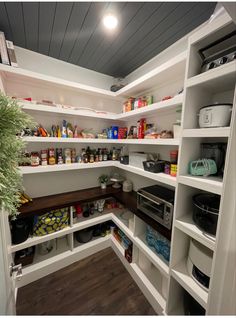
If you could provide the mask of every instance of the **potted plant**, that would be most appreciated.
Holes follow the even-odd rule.
[[[101,186],[101,189],[106,189],[107,183],[109,179],[108,175],[102,174],[104,175],[101,175],[98,179]]]
[[[0,92],[0,168],[0,194],[1,198],[0,203],[0,208],[8,212],[10,216],[14,219],[18,213],[18,208],[20,204],[20,193],[23,189],[22,184],[22,177],[17,165],[21,162],[22,152],[25,147],[25,144],[22,138],[17,135],[22,132],[23,129],[27,128],[32,129],[35,125],[32,119],[29,115],[22,111],[20,105],[18,105],[16,101],[8,97]]]

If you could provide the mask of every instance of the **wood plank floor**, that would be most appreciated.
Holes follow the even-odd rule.
[[[78,262],[19,289],[17,300],[17,314],[20,315],[157,315],[142,293],[112,249],[108,248],[83,260]]]

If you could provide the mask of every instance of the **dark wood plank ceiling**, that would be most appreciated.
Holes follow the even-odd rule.
[[[7,38],[14,41],[15,45],[77,65],[116,77],[124,77],[165,49],[208,19],[214,10],[216,3],[212,2],[0,2],[0,30],[4,31]],[[119,23],[117,29],[111,33],[104,29],[102,21],[103,15],[112,11],[118,18]]]

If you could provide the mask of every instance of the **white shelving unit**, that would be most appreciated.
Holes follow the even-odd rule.
[[[227,194],[234,202],[233,176],[229,177],[232,154],[233,133],[235,129],[235,103],[236,65],[234,61],[212,70],[200,74],[201,60],[198,55],[198,50],[225,34],[235,27],[230,19],[221,17],[211,24],[207,25],[189,38],[188,53],[185,80],[185,87],[182,118],[183,122],[182,138],[180,143],[179,168],[177,179],[171,250],[169,296],[166,310],[167,314],[175,315],[184,314],[184,291],[186,291],[205,309],[206,315],[232,314],[232,309],[222,304],[226,294],[229,300],[232,296],[226,286],[225,278],[220,279],[219,262],[222,264],[221,273],[227,271],[223,266],[223,259],[230,257],[230,245],[225,245],[219,249],[219,244],[230,227],[233,210],[230,202],[226,203],[224,198]],[[199,159],[200,147],[201,142],[227,142],[227,147],[223,177],[196,177],[188,174],[188,162]],[[219,195],[221,199],[216,236],[205,233],[197,227],[193,221],[193,207],[192,198],[194,194],[208,192]],[[191,276],[187,268],[187,261],[190,241],[192,238],[213,252],[213,256],[209,289],[207,290]],[[233,102],[233,108],[230,126],[217,128],[198,128],[198,117],[199,109],[203,106],[217,102]],[[227,273],[227,278],[232,280],[232,273]],[[216,263],[219,268],[216,274]],[[219,289],[216,293],[215,285]],[[224,219],[224,228],[221,224]],[[219,306],[215,305],[218,301]],[[226,185],[230,183],[231,187]]]
[[[235,125],[236,103],[234,98],[234,103],[230,127],[198,129],[197,115],[201,107],[226,97],[228,102],[232,102],[235,91],[235,79],[236,61],[227,64],[204,73],[200,74],[201,62],[198,55],[198,50],[218,37],[234,28],[232,21],[224,16],[203,27],[190,38],[187,52],[182,53],[121,89],[116,93],[45,75],[0,64],[0,75],[5,93],[11,96],[17,94],[21,97],[31,95],[34,100],[42,100],[46,96],[58,104],[63,103],[71,105],[74,109],[53,107],[26,102],[22,103],[23,110],[40,119],[48,118],[58,120],[66,117],[74,122],[80,119],[80,124],[92,122],[100,129],[102,124],[130,125],[135,121],[144,117],[154,121],[158,120],[158,126],[169,125],[168,129],[173,126],[176,109],[183,104],[181,139],[133,140],[115,140],[24,137],[29,147],[56,145],[94,145],[99,144],[126,145],[132,149],[156,149],[166,155],[172,147],[179,150],[178,173],[177,178],[161,173],[154,174],[132,166],[113,161],[95,163],[29,167],[20,167],[25,182],[29,190],[38,183],[45,192],[51,193],[67,192],[75,189],[95,186],[91,179],[91,173],[96,180],[99,172],[115,168],[138,178],[142,185],[145,178],[152,183],[159,183],[176,188],[175,204],[172,234],[170,264],[166,262],[147,245],[145,238],[145,223],[134,215],[134,231],[128,228],[116,212],[112,211],[86,219],[82,219],[61,231],[41,237],[33,237],[22,243],[11,247],[11,253],[53,239],[57,239],[66,235],[68,239],[48,257],[36,257],[33,264],[23,268],[23,279],[16,284],[18,288],[110,246],[115,252],[157,313],[169,315],[184,314],[183,295],[185,290],[206,310],[206,314],[230,314],[230,310],[223,303],[224,299],[231,296],[226,285],[230,280],[228,256],[226,252],[231,245],[227,231],[232,228],[235,183],[234,175],[230,173],[235,162]],[[199,158],[200,145],[205,139],[207,142],[220,140],[228,143],[223,178],[209,177],[195,177],[188,175],[188,162]],[[192,213],[191,196],[199,191],[207,191],[221,196],[221,200],[217,232],[214,238],[205,235],[192,221]],[[204,290],[189,274],[186,267],[190,239],[193,238],[212,251],[213,257],[209,291]],[[93,240],[85,244],[76,243],[73,236],[74,232],[109,220],[112,220],[128,237],[133,243],[133,260],[131,264],[125,259],[123,247],[111,235]],[[143,108],[121,114],[122,102],[130,95],[152,94],[158,102]],[[168,100],[160,101],[168,93],[175,97]],[[97,112],[78,108],[96,108]],[[182,86],[185,93],[176,95]],[[54,179],[55,189],[51,187],[50,181]],[[221,278],[220,269],[225,275],[226,279]],[[49,178],[45,179],[45,173],[50,173]]]
[[[167,145],[174,146],[174,145],[178,146],[181,140],[172,138],[166,139],[113,139],[101,139],[81,138],[68,138],[46,137],[23,137],[24,141],[28,143],[68,143],[89,144],[104,144],[123,145],[127,145],[131,144],[138,145]]]

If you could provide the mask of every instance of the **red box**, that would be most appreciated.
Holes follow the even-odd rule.
[[[126,127],[119,127],[118,132],[118,139],[126,139],[127,138],[128,128]]]

